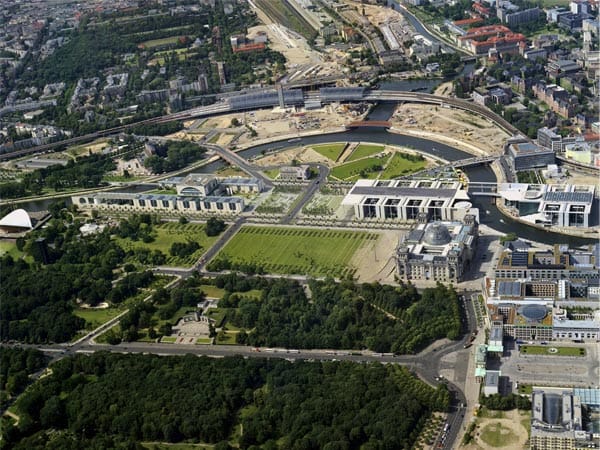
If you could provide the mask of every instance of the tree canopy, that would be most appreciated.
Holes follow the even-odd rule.
[[[79,355],[61,360],[52,365],[52,374],[42,379],[20,397],[16,405],[21,418],[18,427],[10,426],[3,430],[3,440],[15,449],[60,448],[102,448],[108,442],[110,448],[135,448],[136,442],[151,441],[216,443],[236,438],[241,449],[263,444],[266,448],[297,449],[351,448],[411,449],[425,421],[434,410],[444,410],[448,404],[448,392],[443,388],[434,389],[414,377],[404,368],[374,364],[364,365],[347,362],[313,362],[233,358],[216,359],[192,356],[166,357],[97,353],[89,356]]]

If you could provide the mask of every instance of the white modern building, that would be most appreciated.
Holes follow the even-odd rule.
[[[84,210],[115,211],[129,213],[139,213],[170,214],[177,212],[183,214],[211,213],[225,215],[235,215],[241,213],[245,206],[243,197],[223,197],[209,196],[205,197],[195,196],[186,196],[151,194],[145,194],[123,193],[105,192],[100,193],[80,195],[71,197],[73,204]]]
[[[594,199],[595,186],[589,185],[544,185],[517,183],[499,183],[496,194],[504,200],[506,206],[514,209],[520,218],[529,222],[546,226],[573,227],[581,227],[586,228],[590,226],[590,215]]]
[[[424,215],[429,221],[461,221],[468,215],[473,216],[478,220],[479,214],[477,208],[473,208],[467,192],[463,188],[460,182],[455,180],[434,180],[428,179],[416,180],[358,180],[342,201],[342,205],[350,206],[354,208],[355,217],[361,219],[373,218],[389,220],[408,221],[416,221],[419,216]]]

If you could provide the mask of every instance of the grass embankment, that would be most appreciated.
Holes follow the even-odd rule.
[[[347,143],[332,143],[328,144],[324,144],[312,146],[311,148],[318,153],[327,158],[335,162],[340,156],[348,145]]]
[[[360,159],[382,152],[384,149],[384,147],[380,145],[368,144],[359,144],[352,152],[350,156],[345,160],[349,162]]]

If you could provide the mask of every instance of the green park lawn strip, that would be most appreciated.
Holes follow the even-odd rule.
[[[151,251],[158,250],[167,256],[166,266],[182,266],[189,267],[200,258],[200,256],[210,248],[218,238],[218,236],[208,237],[205,232],[205,225],[193,223],[181,224],[174,222],[168,222],[153,227],[153,234],[154,238],[153,242],[147,243],[140,240],[134,241],[128,238],[116,238],[117,242],[125,251],[132,250],[139,248],[145,248]],[[195,241],[200,245],[200,249],[185,258],[176,257],[170,255],[170,249],[172,244],[176,242],[184,243],[188,241]]]
[[[181,36],[173,36],[165,38],[146,41],[141,44],[142,45],[146,48],[148,49],[161,46],[166,45],[176,44]]]
[[[519,394],[524,395],[530,395],[532,394],[533,386],[528,384],[519,384],[518,390]]]
[[[217,133],[211,137],[208,142],[211,143],[216,143],[219,139],[221,135],[220,133]]]
[[[214,324],[215,328],[220,328],[222,325],[226,317],[226,312],[228,312],[224,309],[216,308],[209,308],[205,313],[206,316],[214,320],[215,322]]]
[[[542,5],[544,8],[548,8],[558,6],[563,6],[565,7],[569,5],[570,1],[571,0],[542,0]]]
[[[269,177],[271,179],[275,179],[279,176],[280,170],[278,169],[268,169],[270,170],[265,170],[263,171],[265,175]]]
[[[313,150],[325,157],[335,162],[339,157],[346,147],[348,143],[333,143],[329,144],[325,144],[317,145],[311,147]]]
[[[395,153],[389,161],[381,176],[382,179],[390,179],[422,170],[426,167],[426,160],[418,161],[412,161],[402,156],[403,154]]]
[[[349,266],[351,260],[356,251],[364,245],[370,245],[379,238],[379,234],[375,233],[340,230],[328,230],[304,228],[245,226],[232,238],[221,252],[217,255],[216,259],[227,259],[233,264],[255,264],[270,273],[300,274],[315,276],[341,276],[353,270]]]
[[[0,241],[0,256],[5,256],[3,255],[7,254],[11,255],[13,259],[19,259],[24,254],[17,248],[16,243],[7,241]]]
[[[196,343],[198,345],[210,345],[213,343],[213,339],[211,338],[197,338]]]
[[[84,319],[86,322],[86,329],[91,331],[112,319],[124,311],[124,308],[114,307],[100,309],[96,308],[77,308],[74,310],[74,314],[79,317]]]
[[[366,178],[370,175],[377,175],[379,171],[373,169],[378,166],[383,167],[386,163],[386,158],[370,157],[372,158],[365,158],[348,163],[340,165],[332,169],[331,174],[334,177],[341,180],[350,180],[354,177],[359,178]]]
[[[177,337],[171,336],[163,336],[160,341],[160,342],[165,343],[175,343],[177,339]]]
[[[520,347],[521,354],[530,355],[538,355],[561,356],[585,356],[586,354],[585,348],[579,347],[557,347],[550,345],[539,346],[531,345],[524,345]]]
[[[217,336],[216,343],[219,345],[236,345],[236,337],[237,333],[233,333],[227,332],[225,334],[220,336],[218,333]]]
[[[353,151],[349,157],[345,160],[348,162],[367,157],[383,151],[384,147],[380,145],[368,144],[359,144]]]
[[[226,292],[225,290],[212,285],[201,285],[200,288],[206,295],[207,297],[221,299],[225,293]]]

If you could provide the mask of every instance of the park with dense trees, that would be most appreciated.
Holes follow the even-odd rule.
[[[261,278],[244,278],[235,274],[231,274],[216,278],[216,285],[228,291],[218,305],[227,311],[227,321],[248,332],[247,344],[255,346],[275,346],[287,348],[305,348],[370,349],[378,352],[415,353],[427,346],[434,340],[443,338],[458,339],[461,335],[461,312],[456,292],[453,288],[439,284],[434,288],[426,288],[421,294],[411,284],[395,287],[373,283],[357,284],[352,281],[336,282],[331,278],[320,281],[313,280],[308,283],[313,296],[309,299],[301,285],[295,281],[282,279],[268,281]],[[243,292],[252,289],[262,289],[261,300],[232,294],[230,292]]]
[[[4,427],[2,437],[5,445],[17,449],[139,448],[139,442],[198,442],[219,444],[218,448],[230,448],[227,441],[246,449],[268,448],[273,449],[408,449],[412,447],[425,422],[432,412],[447,410],[449,395],[444,385],[435,389],[420,381],[404,368],[377,364],[362,365],[349,362],[315,362],[233,358],[215,359],[188,355],[168,357],[96,353],[65,358],[53,364],[51,375],[40,380],[19,397],[16,405],[20,420],[18,424]]]
[[[47,358],[39,351],[35,349],[29,349],[0,347],[0,408],[5,409],[9,401],[15,396],[21,393],[27,385],[31,382],[30,375],[44,368],[47,363]]]

